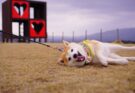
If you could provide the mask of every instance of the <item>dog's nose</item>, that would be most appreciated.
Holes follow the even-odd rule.
[[[73,58],[77,58],[77,54],[75,54],[74,53]]]

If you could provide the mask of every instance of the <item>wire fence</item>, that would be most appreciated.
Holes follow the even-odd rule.
[[[64,32],[58,33],[62,35],[56,36],[54,32],[53,31],[51,36],[50,34],[47,39],[47,41],[52,43],[59,42],[59,43],[63,41],[64,40],[72,42],[79,42],[83,40],[89,39],[90,40],[94,40],[92,39],[104,42],[111,42],[118,41],[126,43],[135,43],[135,29],[126,29],[120,30],[122,29],[118,29],[111,31],[103,31],[101,28],[98,33],[94,34],[89,34],[89,31],[88,30],[82,31],[85,33],[81,36],[77,36],[75,33],[75,31],[72,31],[71,35],[70,36],[66,36],[66,35]],[[44,42],[44,40],[36,38],[33,40],[36,41]],[[0,32],[0,42],[2,42],[2,32]],[[16,42],[18,41],[17,38],[13,41]]]
[[[89,32],[88,30],[82,31],[85,33],[81,36],[77,36],[75,33],[75,31],[72,32],[70,36],[65,36],[67,35],[63,33],[65,32],[61,32],[61,35],[60,36],[56,36],[54,32],[51,33],[53,34],[48,37],[48,42],[53,42],[51,43],[58,42],[63,42],[61,41],[66,40],[72,42],[79,42],[83,40],[89,39],[90,40],[94,40],[92,39],[104,42],[115,42],[113,41],[117,42],[116,41],[128,43],[135,43],[135,29],[124,29],[120,30],[122,29],[118,29],[111,31],[103,31],[101,28],[98,33],[94,34],[88,34]]]

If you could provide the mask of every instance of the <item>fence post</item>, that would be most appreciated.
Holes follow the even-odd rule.
[[[19,21],[19,42],[21,42],[21,23]]]
[[[73,33],[72,42],[74,42],[74,30]]]
[[[2,40],[4,44],[5,41],[5,34],[3,30],[2,35]]]
[[[117,40],[119,41],[120,40],[119,33],[119,29],[116,30],[117,34]]]
[[[52,32],[52,41],[54,44],[54,32]]]
[[[88,39],[87,30],[85,30],[85,40],[87,40]]]
[[[45,43],[48,42],[47,37],[45,37],[44,40]]]
[[[13,35],[12,34],[10,39],[12,44],[13,42]]]
[[[36,42],[36,38],[33,38],[34,42]]]
[[[39,38],[39,42],[41,42],[41,38]]]
[[[102,29],[100,29],[100,41],[104,40],[103,39],[102,34],[103,36],[102,32]]]
[[[63,42],[64,38],[64,32],[62,32],[62,38],[61,42]]]
[[[28,43],[30,43],[30,36],[28,36]]]

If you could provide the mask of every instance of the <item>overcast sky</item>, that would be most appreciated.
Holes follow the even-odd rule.
[[[62,31],[63,33],[64,31],[65,35],[71,35],[73,30],[74,32],[75,30],[76,35],[80,35],[84,34],[84,32],[87,28],[88,33],[90,34],[98,32],[100,29],[101,28],[104,30],[110,30],[118,28],[126,28],[135,27],[135,0],[39,0],[41,1],[45,1],[47,2],[48,10],[47,8],[48,16],[47,14],[48,34],[51,35],[53,31],[55,34],[56,35],[60,35]],[[1,28],[1,11],[0,9],[0,30]],[[5,0],[0,0],[0,5],[2,1],[4,1]],[[1,9],[1,5],[0,7]]]

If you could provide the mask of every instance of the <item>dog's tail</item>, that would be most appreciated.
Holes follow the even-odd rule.
[[[110,49],[110,50],[115,51],[124,50],[135,51],[135,46],[131,46],[131,47],[124,46],[117,44],[108,44],[108,45]]]

